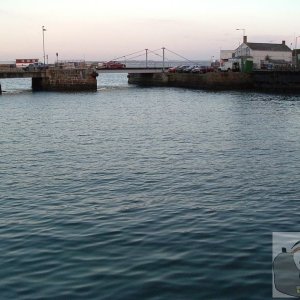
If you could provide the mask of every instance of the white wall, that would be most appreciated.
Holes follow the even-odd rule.
[[[249,56],[253,57],[253,63],[255,68],[260,68],[261,60],[265,60],[266,55],[267,57],[268,55],[270,59],[277,60],[283,60],[289,63],[292,63],[292,52],[284,51],[264,51],[252,50],[244,43],[243,42],[235,51],[235,55],[236,57],[243,56]]]
[[[283,60],[287,62],[292,63],[292,52],[282,51],[283,52],[279,51],[251,51],[251,55],[253,56],[253,63],[258,65],[256,66],[260,68],[260,64],[261,60],[265,60],[266,56],[269,56],[270,59],[275,60]]]
[[[236,57],[243,56],[249,56],[251,55],[251,51],[249,47],[244,43],[240,45],[235,51],[235,55]]]

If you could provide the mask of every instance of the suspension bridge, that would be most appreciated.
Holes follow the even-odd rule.
[[[153,50],[147,48],[142,50],[116,57],[108,61],[116,61],[121,63],[125,65],[123,72],[128,70],[133,73],[140,71],[151,72],[151,69],[153,72],[160,71],[164,71],[166,68],[174,66],[174,63],[178,63],[179,60],[188,64],[196,64],[197,62],[191,60],[165,47],[164,47]],[[104,70],[100,72],[108,72],[109,67]],[[170,55],[172,55],[172,59],[170,59]],[[155,59],[150,60],[151,57]],[[121,72],[121,70],[117,72]]]
[[[123,62],[123,68],[97,68],[99,62],[86,62],[80,65],[70,64],[71,61],[64,65],[56,63],[47,65],[42,68],[35,68],[34,65],[30,68],[17,68],[17,66],[12,64],[8,65],[0,65],[0,78],[32,78],[32,89],[35,90],[89,90],[97,90],[97,79],[98,73],[164,73],[167,68],[172,66],[171,60],[169,59],[167,54],[179,57],[181,61],[183,60],[190,64],[195,64],[196,62],[192,61],[177,53],[164,47],[155,50],[145,49],[113,58],[111,61]],[[150,60],[150,56],[154,56],[156,59]],[[0,86],[0,94],[1,92],[1,84]]]

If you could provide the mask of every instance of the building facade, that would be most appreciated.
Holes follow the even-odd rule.
[[[252,43],[247,41],[247,36],[244,36],[243,43],[236,49],[234,53],[234,57],[244,59],[251,59],[253,62],[253,67],[256,69],[260,69],[265,68],[266,65],[277,66],[292,66],[292,50],[286,45],[284,40],[281,44],[265,43]]]

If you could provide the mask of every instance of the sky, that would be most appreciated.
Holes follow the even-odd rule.
[[[56,52],[60,60],[90,60],[103,61],[121,57],[122,60],[135,58],[127,54],[141,51],[136,59],[143,59],[144,49],[157,50],[157,54],[162,55],[161,47],[166,47],[166,59],[181,59],[172,52],[192,60],[208,60],[219,57],[220,50],[234,49],[242,42],[243,31],[238,29],[244,29],[249,42],[262,42],[281,43],[284,39],[287,45],[294,49],[296,37],[300,35],[300,0],[294,0],[118,0],[0,0],[0,61],[12,61],[18,58],[43,58],[43,46],[42,25],[47,29],[44,33],[45,45],[45,51],[49,58],[49,62],[56,60]],[[149,53],[149,59],[159,60],[160,56]],[[297,43],[300,47],[300,36]]]

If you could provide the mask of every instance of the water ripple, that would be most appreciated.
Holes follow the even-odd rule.
[[[231,299],[271,299],[271,247],[273,231],[297,231],[299,188],[300,110],[299,97],[240,93],[213,93],[176,89],[128,87],[122,75],[110,74],[97,93],[72,94],[17,92],[2,94],[1,99],[0,122],[1,129],[0,142],[0,196],[1,278],[0,299]]]

